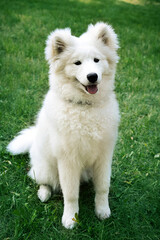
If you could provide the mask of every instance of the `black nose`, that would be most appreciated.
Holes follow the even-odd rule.
[[[87,80],[88,78],[89,82],[94,83],[97,81],[98,77],[99,76],[95,73],[90,73],[87,75]]]

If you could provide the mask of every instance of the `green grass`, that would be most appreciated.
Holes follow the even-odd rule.
[[[160,37],[160,1],[150,1],[135,5],[120,1],[104,0],[60,0],[9,0],[0,0],[0,21],[1,25],[0,50],[0,66],[1,70],[0,81],[0,168],[0,239],[6,240],[15,239],[47,240],[56,239],[67,240],[72,239],[131,240],[160,240],[160,111],[160,72],[159,68],[160,58],[160,47],[159,43]],[[79,35],[86,30],[88,24],[98,21],[106,21],[113,25],[119,37],[121,49],[119,49],[120,61],[118,65],[116,77],[116,90],[121,112],[121,122],[118,141],[113,160],[112,179],[110,193],[110,204],[113,216],[102,222],[95,217],[94,210],[94,193],[92,184],[82,185],[80,193],[80,207],[79,222],[74,230],[66,230],[61,225],[61,218],[63,210],[63,199],[60,193],[55,194],[46,204],[40,203],[36,195],[37,185],[27,177],[28,164],[29,160],[27,155],[23,156],[11,156],[6,151],[6,146],[16,133],[25,127],[31,125],[34,121],[48,87],[48,67],[44,58],[45,41],[51,30],[58,28],[71,27],[74,35]]]

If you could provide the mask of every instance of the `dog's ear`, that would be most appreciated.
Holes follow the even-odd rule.
[[[66,49],[71,43],[71,30],[68,28],[64,28],[66,29],[58,29],[53,32],[49,35],[47,40],[46,43],[45,54],[46,60],[50,63],[66,50]]]
[[[101,41],[104,45],[105,45],[114,50],[117,50],[119,48],[117,36],[112,27],[109,25],[102,22],[98,22],[96,25],[92,25],[92,24],[88,26],[88,30],[87,33],[88,33],[95,37],[94,41],[95,40]]]

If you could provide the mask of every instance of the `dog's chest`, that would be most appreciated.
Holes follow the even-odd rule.
[[[102,112],[98,111],[98,113],[92,109],[83,109],[79,108],[77,109],[71,108],[67,108],[69,109],[65,109],[57,114],[57,125],[59,133],[63,135],[67,135],[68,138],[73,137],[76,139],[81,137],[86,138],[84,137],[90,138],[94,140],[98,140],[102,139],[105,131],[107,127],[107,122],[108,120],[106,115]]]
[[[105,149],[108,142],[112,136],[116,124],[115,113],[108,105],[104,107],[98,108],[90,106],[87,107],[79,106],[72,107],[72,103],[67,105],[62,103],[58,103],[54,102],[54,107],[47,109],[48,117],[50,124],[50,134],[52,145],[53,151],[57,159],[62,158],[63,154],[65,159],[73,160],[78,159],[77,161],[81,163],[85,166],[91,165]]]
[[[69,108],[58,112],[57,117],[57,127],[59,138],[59,142],[60,144],[58,148],[60,151],[60,153],[65,152],[65,156],[69,156],[66,158],[72,160],[78,159],[78,162],[84,164],[82,165],[89,166],[92,160],[93,162],[98,156],[100,154],[102,142],[103,142],[106,135],[106,125],[107,119],[103,114],[98,115],[93,111],[89,109],[82,110],[80,109],[73,109]]]

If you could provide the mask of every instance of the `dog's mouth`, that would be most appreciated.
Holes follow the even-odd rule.
[[[86,86],[87,85],[83,85],[82,83],[80,84],[84,87],[85,91],[89,93],[90,94],[96,94],[98,91],[98,85],[94,84],[90,84]],[[76,81],[81,82],[76,78],[75,77]]]
[[[98,90],[98,89],[97,85],[87,85],[89,86],[84,86],[87,92],[91,94],[96,94]]]

